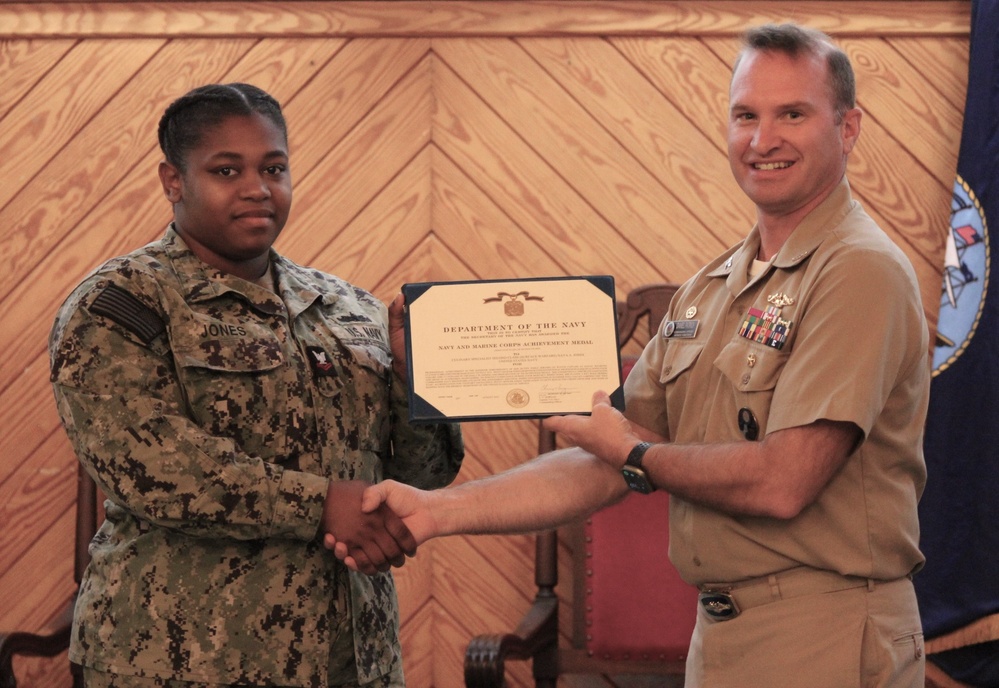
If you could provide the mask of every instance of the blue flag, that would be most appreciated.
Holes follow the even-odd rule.
[[[928,657],[953,678],[975,686],[999,686],[999,272],[991,269],[999,233],[999,0],[972,0],[969,81],[957,173],[951,204],[951,228],[947,243],[940,313],[924,447],[928,470],[927,488],[920,504],[921,546],[928,563],[914,578],[929,652],[933,652],[933,638],[948,638],[951,642],[939,645],[944,651]]]

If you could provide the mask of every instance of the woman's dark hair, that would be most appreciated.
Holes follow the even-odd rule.
[[[159,143],[167,161],[184,173],[187,153],[198,146],[204,133],[231,116],[245,116],[258,113],[270,119],[279,129],[287,142],[287,127],[279,103],[270,95],[258,87],[244,83],[206,85],[194,89],[174,101],[168,106],[160,120],[158,128]]]

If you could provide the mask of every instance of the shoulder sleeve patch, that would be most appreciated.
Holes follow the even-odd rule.
[[[111,284],[100,293],[90,307],[91,312],[107,317],[136,335],[147,344],[165,331],[165,323],[157,313],[129,292],[115,284]]]

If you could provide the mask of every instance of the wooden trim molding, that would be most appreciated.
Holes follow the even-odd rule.
[[[621,0],[520,0],[515,2],[495,0],[304,1],[283,2],[243,0],[239,2],[0,2],[0,38],[56,38],[219,37],[371,37],[604,36],[667,36],[671,35],[732,36],[755,24],[807,17],[808,24],[838,37],[855,35],[967,37],[970,23],[970,0],[777,0],[764,3],[741,0],[682,0],[669,2]]]

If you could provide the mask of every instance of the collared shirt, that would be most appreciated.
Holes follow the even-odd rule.
[[[863,432],[863,441],[815,501],[792,520],[730,515],[678,498],[671,499],[670,557],[687,582],[735,582],[803,565],[877,579],[895,579],[921,567],[916,504],[926,480],[921,439],[929,392],[928,332],[914,270],[906,257],[852,198],[845,178],[838,188],[798,226],[763,273],[751,278],[749,268],[760,246],[759,230],[706,266],[677,292],[659,335],[651,341],[625,384],[627,417],[681,444],[750,441],[739,426],[740,409],[748,409],[757,426],[757,436],[823,419],[852,422]]]
[[[171,227],[164,238],[130,254],[110,260],[85,279],[60,309],[50,339],[52,379],[59,412],[77,455],[107,496],[105,521],[91,545],[92,562],[85,575],[77,603],[70,656],[73,661],[105,671],[205,682],[326,686],[333,629],[346,614],[353,618],[354,650],[360,681],[366,682],[393,669],[400,662],[397,603],[391,575],[348,575],[316,538],[329,479],[377,481],[387,477],[429,488],[447,485],[459,471],[463,450],[459,428],[448,425],[409,426],[405,389],[393,382],[385,305],[366,292],[332,276],[271,253],[276,293],[201,263]]]

